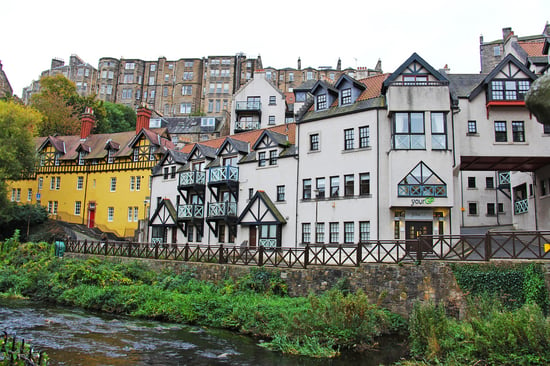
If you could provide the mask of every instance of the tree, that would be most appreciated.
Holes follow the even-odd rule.
[[[75,84],[62,75],[41,77],[40,81],[41,91],[31,96],[31,105],[38,110],[44,115],[44,119],[38,126],[38,135],[45,136],[58,134],[63,135],[70,135],[77,134],[80,129],[79,111],[74,103],[79,97],[77,93]]]
[[[105,122],[105,126],[103,130],[100,129],[100,123],[99,118],[96,124],[96,133],[110,133],[130,131],[135,129],[136,123],[136,114],[134,110],[126,105],[104,102],[103,106],[106,112]]]
[[[550,75],[547,74],[540,77],[533,83],[530,89],[525,96],[526,107],[534,114],[539,122],[543,124],[550,125]]]
[[[37,111],[32,108],[12,102],[0,101],[0,216],[2,216],[2,211],[7,205],[7,187],[6,180],[10,180],[18,178],[32,171],[35,165],[35,147],[33,139],[35,128],[41,123],[43,116]]]

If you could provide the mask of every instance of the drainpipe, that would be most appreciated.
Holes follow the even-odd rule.
[[[539,231],[538,218],[537,201],[537,197],[536,190],[537,192],[536,185],[536,172],[533,172],[532,174],[533,188],[533,195],[535,219],[535,230]]]
[[[377,119],[377,144],[376,148],[377,154],[377,195],[377,236],[376,235],[377,240],[380,240],[380,142],[379,144],[380,138],[380,119],[379,117],[380,113],[380,109],[377,109],[377,115],[376,113]]]
[[[461,201],[461,212],[462,224],[464,227],[464,214],[465,210],[462,210],[463,207],[464,209],[464,198],[463,179],[463,174],[461,169],[459,176],[460,176],[460,181]]]
[[[296,150],[297,155],[294,157],[297,161],[296,168],[296,179],[295,212],[295,246],[297,249],[298,243],[298,216],[299,218],[298,212],[299,190],[299,169],[300,165],[299,152],[300,130],[299,125],[296,120],[296,139],[295,143],[297,152]]]
[[[87,171],[89,168],[87,165],[85,171],[86,179],[84,189],[84,196],[82,206],[83,204],[82,211],[82,225],[84,225],[88,212],[87,208],[88,206],[86,201],[87,197],[88,184],[89,172]]]
[[[498,207],[499,203],[498,196],[498,191],[500,191],[496,188],[495,187],[495,192],[496,208],[496,212],[497,226],[500,226],[499,213]],[[498,184],[498,171],[495,171],[495,184]]]

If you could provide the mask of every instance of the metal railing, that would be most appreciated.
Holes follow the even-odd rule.
[[[528,199],[523,199],[525,200],[519,200],[514,202],[514,213],[516,214],[520,214],[527,213],[528,211]]]
[[[216,202],[208,203],[208,217],[211,218],[218,217],[233,216],[237,217],[237,202]]]
[[[256,130],[260,128],[260,121],[237,121],[236,120],[234,129],[236,130],[243,131]]]
[[[206,181],[206,175],[204,171],[187,171],[189,172],[184,172],[180,173],[179,178],[179,186],[187,186],[196,184],[200,185],[204,185]]]
[[[177,214],[178,219],[202,219],[204,216],[204,204],[185,204],[183,205],[178,205]]]
[[[229,181],[238,182],[239,176],[239,167],[231,166],[227,166],[219,167],[209,169],[209,183],[216,183]]]
[[[296,247],[268,247],[262,246],[254,247],[229,244],[225,245],[177,244],[118,242],[107,241],[101,242],[67,239],[66,252],[73,253],[182,261],[296,268],[306,268],[311,265],[334,266],[359,266],[365,263],[374,263],[395,264],[427,260],[450,261],[482,261],[515,259],[524,260],[550,260],[550,247],[550,232],[521,232],[490,232],[485,235],[457,235],[425,236],[412,240],[375,240],[357,244],[326,245],[322,244],[307,244]]]
[[[259,101],[237,101],[236,104],[235,109],[238,111],[242,110],[247,111],[261,110],[261,102]]]

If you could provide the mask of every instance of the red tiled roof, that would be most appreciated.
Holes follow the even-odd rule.
[[[362,83],[366,86],[366,90],[358,97],[357,101],[365,100],[377,97],[381,95],[382,84],[391,74],[387,73],[385,74],[381,74],[368,77],[364,79],[357,80]]]
[[[193,148],[195,144],[199,144],[207,146],[214,148],[219,148],[226,139],[227,137],[231,137],[233,139],[249,143],[251,147],[260,136],[264,130],[269,130],[288,136],[288,141],[293,144],[295,143],[296,133],[296,123],[289,123],[287,124],[279,125],[268,128],[261,129],[249,131],[244,132],[232,135],[221,137],[216,139],[206,140],[201,142],[185,145],[179,152],[186,153],[190,153]]]
[[[518,42],[519,45],[527,52],[528,56],[544,56],[542,52],[543,50],[544,42],[542,39],[541,41],[525,42]]]

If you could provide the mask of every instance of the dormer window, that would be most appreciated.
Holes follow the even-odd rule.
[[[317,96],[317,110],[322,110],[327,109],[327,96],[326,94],[322,94]]]
[[[155,146],[150,146],[150,149],[149,160],[155,160],[155,154],[157,150],[157,147]]]
[[[60,163],[59,159],[60,155],[59,153],[55,153],[54,158],[54,162],[55,166],[59,166],[60,164]]]
[[[428,80],[428,76],[426,75],[403,75],[403,81],[405,85],[412,85],[423,84],[427,82]]]
[[[114,161],[114,151],[111,149],[109,149],[108,152],[107,162],[108,164],[112,164]]]
[[[80,151],[78,155],[78,165],[84,165],[84,157],[88,154],[84,151]]]
[[[527,80],[493,80],[491,83],[491,88],[490,92],[491,100],[523,100],[525,93],[529,90],[530,86],[530,82]]]
[[[352,100],[352,97],[351,88],[346,88],[348,89],[343,89],[341,92],[341,105],[344,105],[351,104]]]

